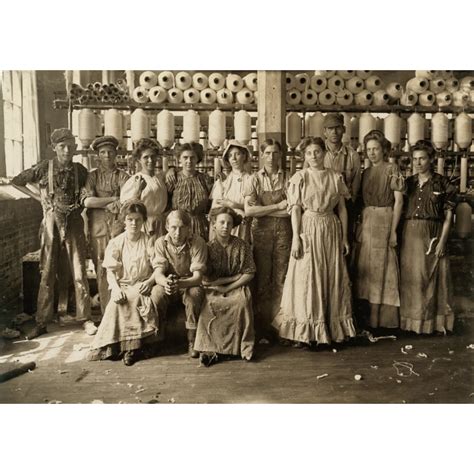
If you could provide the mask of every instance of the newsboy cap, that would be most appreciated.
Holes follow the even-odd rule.
[[[344,126],[344,118],[342,114],[338,113],[328,113],[324,118],[323,123],[323,127],[325,128],[341,126]]]
[[[107,135],[108,136],[104,136],[96,138],[92,143],[92,149],[96,151],[101,147],[106,145],[110,145],[117,149],[119,144],[118,140],[113,136]]]
[[[51,142],[53,146],[61,142],[71,139],[75,140],[75,138],[70,129],[64,128],[58,128],[60,129],[55,129],[51,134]]]

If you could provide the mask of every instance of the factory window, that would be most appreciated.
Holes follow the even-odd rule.
[[[38,99],[37,94],[36,71],[2,71],[0,87],[3,106],[0,115],[0,136],[3,140],[4,145],[0,153],[0,175],[10,177],[14,176],[25,169],[29,168],[39,161],[39,148]]]

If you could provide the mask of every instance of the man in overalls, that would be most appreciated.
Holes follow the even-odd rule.
[[[159,286],[157,306],[160,317],[164,319],[169,303],[181,300],[185,307],[188,344],[188,353],[190,357],[195,358],[199,357],[199,353],[193,348],[196,335],[197,323],[204,297],[204,291],[201,286],[202,276],[206,269],[207,257],[207,245],[202,237],[190,233],[191,219],[185,211],[175,210],[168,215],[166,222],[167,234],[157,239],[154,245],[154,255],[152,261],[156,282]]]
[[[116,164],[117,149],[119,144],[117,139],[112,136],[103,136],[94,140],[91,147],[98,153],[99,167],[89,173],[85,188],[86,197],[83,204],[87,209],[89,236],[89,246],[97,277],[98,290],[102,315],[104,314],[110,295],[105,270],[101,267],[106,247],[113,234],[120,232],[120,222],[119,218],[120,206],[120,191],[124,183],[128,180],[129,176],[126,172],[118,168]],[[94,325],[89,325],[88,333],[92,335],[97,331]]]
[[[281,162],[281,144],[277,141],[270,139],[262,143],[260,147],[263,160],[263,167],[253,175],[248,187],[245,191],[245,215],[253,217],[252,232],[254,255],[257,271],[255,275],[256,283],[256,292],[255,303],[257,340],[262,338],[272,339],[273,330],[271,324],[279,309],[282,295],[283,286],[287,271],[290,254],[292,235],[291,220],[287,210],[286,192],[288,184],[288,180],[280,166]]]
[[[66,250],[74,281],[76,301],[76,320],[81,321],[90,321],[90,297],[86,269],[86,244],[84,232],[84,224],[81,212],[83,208],[81,204],[88,172],[81,164],[72,162],[76,149],[75,138],[68,128],[55,129],[51,135],[51,143],[56,156],[52,159],[43,161],[13,178],[12,183],[18,186],[24,186],[28,183],[35,183],[39,184],[43,213],[40,261],[41,278],[37,302],[36,325],[31,332],[27,334],[27,339],[33,339],[47,332],[45,324],[53,318],[54,308],[54,289],[59,257],[63,245]]]

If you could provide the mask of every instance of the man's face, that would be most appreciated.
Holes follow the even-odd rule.
[[[188,237],[189,233],[189,227],[184,224],[180,218],[176,217],[171,217],[167,223],[166,228],[169,234],[174,245],[179,246],[183,245]]]
[[[60,163],[65,164],[72,162],[73,157],[76,151],[77,147],[75,140],[71,138],[55,144],[53,148]]]
[[[280,163],[281,153],[277,145],[268,145],[264,150],[262,154],[263,158],[264,166],[268,168],[274,169],[278,168]]]
[[[113,169],[115,166],[115,160],[117,153],[117,151],[113,145],[104,145],[99,148],[98,153],[99,160],[100,162],[100,166],[106,169]]]
[[[336,145],[338,145],[342,143],[342,139],[343,135],[345,132],[345,127],[341,125],[336,125],[338,126],[330,127],[326,127],[324,128],[324,132],[325,136],[330,143]]]

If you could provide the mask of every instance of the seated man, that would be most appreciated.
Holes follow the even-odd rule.
[[[196,358],[200,355],[193,349],[197,326],[197,322],[204,296],[204,292],[201,286],[202,274],[206,270],[207,254],[207,247],[203,238],[190,232],[191,221],[189,215],[185,212],[178,209],[170,213],[166,220],[166,226],[167,234],[157,239],[154,246],[154,254],[152,262],[156,282],[159,286],[157,296],[157,307],[160,317],[164,317],[169,303],[181,300],[185,306],[187,335],[188,339],[188,352],[190,357]]]

